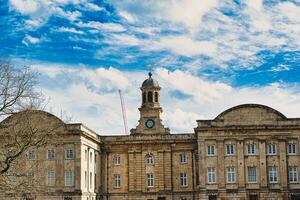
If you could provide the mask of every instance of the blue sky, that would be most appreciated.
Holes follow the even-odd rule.
[[[163,116],[165,124],[175,132],[190,132],[196,125],[194,120],[202,118],[212,118],[225,109],[241,103],[257,103],[266,104],[277,109],[290,117],[300,116],[296,108],[300,108],[299,82],[300,78],[300,1],[256,0],[235,1],[231,0],[192,0],[166,1],[150,0],[145,1],[131,0],[92,1],[86,0],[0,0],[0,56],[9,58],[18,65],[29,65],[41,74],[39,87],[50,100],[48,110],[58,115],[62,110],[72,116],[74,121],[80,121],[102,134],[122,134],[121,110],[117,90],[122,89],[126,103],[129,127],[133,128],[137,124],[140,101],[139,85],[146,77],[147,65],[152,63],[154,75],[159,81],[162,87],[162,105],[165,111]]]

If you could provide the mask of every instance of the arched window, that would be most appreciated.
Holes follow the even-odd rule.
[[[151,91],[149,92],[148,93],[148,102],[153,102],[153,95]]]
[[[158,102],[158,92],[155,92],[155,102]]]
[[[146,101],[146,94],[147,93],[143,92],[142,97],[142,103],[144,104]]]
[[[146,157],[146,164],[153,164],[154,162],[153,155],[151,154],[147,154]]]

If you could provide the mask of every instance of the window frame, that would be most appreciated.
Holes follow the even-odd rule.
[[[269,183],[278,183],[278,170],[276,169],[279,169],[275,166],[269,166],[268,169],[268,177]]]
[[[121,188],[121,178],[120,174],[114,174],[114,188]]]
[[[74,149],[72,148],[67,148],[65,151],[65,160],[73,160],[75,158],[74,153]],[[69,156],[72,155],[71,157]]]
[[[217,183],[216,172],[216,168],[214,167],[208,167],[207,170],[207,183],[210,184],[215,184]]]
[[[121,165],[121,159],[119,155],[115,155],[113,158],[112,163],[113,161],[113,165],[117,166]]]
[[[153,173],[147,173],[146,176],[146,185],[149,189],[150,188],[154,187],[154,177]]]
[[[236,167],[231,166],[227,167],[227,173],[226,171],[227,177],[226,175],[227,181],[227,183],[236,183],[236,175],[235,171],[236,172],[235,168]]]
[[[299,183],[299,179],[298,168],[297,166],[288,166],[288,179],[289,183]],[[292,176],[292,181],[291,179]],[[291,170],[292,169],[294,170]]]
[[[256,144],[254,143],[250,143],[246,145],[247,153],[247,155],[256,155]]]
[[[149,165],[153,165],[154,163],[154,156],[150,153],[146,155],[146,164]]]
[[[287,148],[287,154],[290,155],[297,155],[297,147],[296,143],[288,143]],[[293,146],[293,148],[289,148],[292,146]],[[293,149],[294,152],[292,152]]]
[[[64,172],[65,177],[63,178],[65,178],[64,181],[66,187],[70,187],[74,186],[74,171],[72,170],[65,170],[65,174]]]
[[[235,151],[234,144],[229,143],[227,144],[226,145],[226,155],[229,156],[235,155]],[[232,148],[229,148],[230,147]]]
[[[55,152],[53,148],[49,148],[51,149],[47,149],[47,160],[55,160]],[[50,155],[52,156],[49,156]]]
[[[55,184],[55,180],[56,182],[55,177],[55,170],[48,170],[46,173],[46,186],[54,186]]]
[[[188,180],[187,173],[186,172],[182,172],[181,174],[180,172],[180,186],[183,187],[188,187]]]
[[[251,184],[256,183],[257,183],[257,167],[255,166],[248,166],[247,169],[247,182]],[[251,168],[251,170],[254,169],[254,171],[250,171]],[[250,174],[250,172],[253,173],[255,174]],[[251,179],[254,178],[253,180]]]
[[[179,159],[181,164],[187,164],[187,158],[185,153],[184,152],[179,154]]]
[[[36,160],[36,153],[35,149],[29,149],[28,152],[28,160]]]
[[[267,155],[277,155],[277,144],[275,143],[271,143],[267,145]]]
[[[216,152],[215,145],[211,144],[207,144],[206,151],[206,155],[209,156],[215,156],[216,154]]]

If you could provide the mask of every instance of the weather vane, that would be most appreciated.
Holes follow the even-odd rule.
[[[146,65],[149,70],[149,77],[153,76],[152,75],[151,70],[152,72],[153,66],[152,64],[148,64]]]

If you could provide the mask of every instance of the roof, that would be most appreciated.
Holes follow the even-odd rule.
[[[156,80],[152,78],[152,74],[153,73],[149,72],[149,78],[144,81],[143,80],[142,87],[143,88],[160,88],[160,87],[157,80]]]

